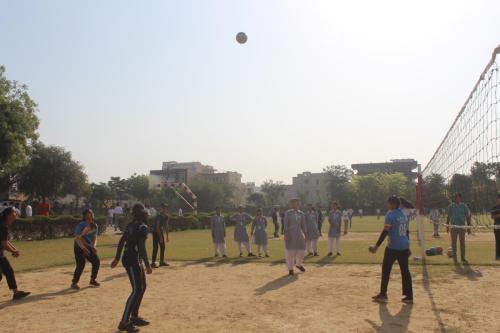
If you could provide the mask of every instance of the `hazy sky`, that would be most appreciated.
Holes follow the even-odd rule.
[[[211,0],[143,1],[0,1],[0,63],[6,66],[8,77],[27,84],[31,95],[39,105],[41,141],[67,148],[84,165],[91,181],[105,181],[111,176],[125,176],[161,168],[161,161],[200,161],[222,170],[240,171],[245,181],[281,180],[290,184],[291,177],[302,171],[321,171],[325,165],[376,161],[412,157],[425,165],[443,137],[489,59],[492,51],[500,42],[500,1],[372,1]],[[245,30],[249,39],[246,45],[236,44],[235,34]]]

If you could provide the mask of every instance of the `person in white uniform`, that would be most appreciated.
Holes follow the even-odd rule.
[[[328,242],[328,256],[333,256],[333,244],[336,240],[336,248],[337,256],[341,256],[340,249],[340,245],[342,218],[342,212],[338,208],[338,204],[335,200],[332,204],[332,208],[329,213],[328,218],[329,223]]]
[[[285,213],[284,222],[284,229],[285,251],[286,261],[289,272],[289,275],[294,275],[294,264],[300,271],[305,272],[305,268],[303,266],[304,253],[306,248],[305,243],[305,237],[307,233],[305,218],[305,214],[301,211],[299,209],[300,204],[299,199],[292,199],[290,202],[292,208]]]
[[[305,215],[306,219],[306,227],[307,231],[306,240],[306,249],[308,252],[308,256],[318,256],[318,241],[320,234],[318,227],[318,214],[311,203],[308,206],[308,210]]]
[[[237,243],[239,252],[239,256],[242,257],[242,246],[244,245],[246,249],[248,257],[252,257],[256,255],[254,255],[251,250],[249,238],[246,225],[252,222],[252,217],[248,214],[244,212],[244,209],[241,205],[239,208],[239,213],[236,214],[230,217],[231,221],[235,223],[234,235],[234,239]]]
[[[221,213],[221,208],[216,206],[216,215],[212,216],[211,221],[211,228],[212,238],[214,245],[215,257],[219,257],[219,252],[224,258],[227,257],[226,252],[226,246],[225,242],[226,232],[226,225],[223,217]]]
[[[262,209],[258,207],[257,211],[256,216],[253,220],[251,228],[251,236],[254,238],[254,242],[257,246],[257,252],[259,257],[261,257],[261,248],[266,256],[264,257],[269,257],[268,246],[268,241],[266,229],[267,227],[267,219],[263,216]]]

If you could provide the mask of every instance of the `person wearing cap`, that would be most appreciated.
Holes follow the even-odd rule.
[[[73,276],[71,288],[76,290],[80,289],[78,283],[85,266],[86,260],[87,260],[92,264],[91,277],[89,285],[93,287],[99,287],[100,283],[96,281],[100,265],[100,260],[98,256],[96,247],[97,243],[98,226],[94,221],[94,212],[90,209],[85,209],[82,214],[83,220],[75,227],[74,251],[76,266]]]
[[[225,258],[227,257],[226,250],[226,245],[225,241],[226,233],[226,224],[221,212],[221,208],[217,206],[215,210],[217,214],[211,217],[211,230],[212,238],[214,245],[215,257],[219,257],[219,253]]]
[[[412,280],[408,260],[411,255],[410,244],[407,231],[409,226],[409,222],[408,217],[404,214],[400,208],[400,199],[395,196],[390,196],[387,201],[388,211],[385,217],[384,228],[380,235],[376,245],[369,247],[369,251],[374,254],[388,235],[389,241],[384,253],[384,257],[382,265],[382,278],[381,282],[380,293],[373,297],[373,301],[381,303],[386,303],[388,299],[387,292],[392,266],[396,260],[400,267],[402,279],[402,292],[404,297],[402,303],[413,304],[413,297]]]
[[[2,276],[5,276],[9,288],[13,293],[12,299],[17,300],[21,299],[29,295],[30,293],[18,289],[14,271],[9,261],[5,256],[4,252],[10,252],[14,258],[18,258],[20,256],[20,252],[10,241],[10,236],[8,227],[18,218],[16,211],[11,207],[6,207],[0,214],[0,281],[2,280]]]
[[[158,252],[158,247],[160,250],[160,259],[159,266],[170,266],[165,260],[165,254],[166,242],[169,242],[168,225],[169,218],[168,211],[168,205],[162,204],[160,209],[160,213],[153,218],[152,229],[153,242],[152,261],[151,268],[157,268],[156,261],[157,256]]]
[[[252,222],[252,217],[248,214],[244,212],[244,208],[241,206],[238,207],[239,212],[231,217],[231,221],[235,223],[234,235],[234,239],[237,243],[239,252],[239,256],[242,257],[242,246],[244,245],[246,249],[248,257],[256,256],[252,253],[249,238],[246,225]]]
[[[294,275],[294,266],[298,268],[300,271],[305,272],[305,268],[303,266],[303,261],[306,247],[305,244],[305,237],[307,234],[305,215],[301,210],[299,210],[300,203],[299,199],[290,199],[291,208],[285,213],[284,222],[284,229],[285,251],[286,261],[289,272],[289,275]]]

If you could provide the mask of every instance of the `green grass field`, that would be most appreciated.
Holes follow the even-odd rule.
[[[284,247],[282,239],[269,239],[270,258],[238,258],[237,246],[233,239],[233,228],[228,228],[226,240],[229,259],[213,258],[213,247],[209,230],[194,230],[174,232],[170,234],[170,241],[167,245],[167,259],[171,261],[217,262],[239,264],[247,262],[264,262],[278,264],[284,262]],[[375,243],[382,228],[383,220],[375,217],[365,217],[361,219],[356,217],[353,221],[353,227],[349,234],[342,239],[342,257],[326,257],[326,233],[328,228],[327,223],[323,224],[323,237],[319,245],[320,257],[306,258],[306,263],[312,263],[321,265],[332,264],[368,264],[381,263],[383,254],[383,248],[375,255],[368,253],[368,246]],[[74,263],[72,238],[61,239],[40,241],[27,241],[15,242],[15,246],[21,250],[21,258],[10,260],[17,271],[25,271],[71,264]],[[473,265],[500,265],[499,261],[494,261],[494,238],[492,232],[480,233],[467,237],[467,255],[469,262]],[[114,256],[117,243],[120,235],[106,234],[99,237],[98,242],[98,251],[101,259],[109,259]],[[432,239],[431,234],[432,226],[425,221],[426,237],[426,247],[435,246],[441,246],[446,250],[450,245],[450,241],[445,231],[441,229],[441,239]],[[427,257],[426,263],[430,265],[453,265],[452,261],[446,255]],[[416,223],[412,220],[412,251],[414,255],[420,255],[420,249],[416,240]],[[272,236],[274,226],[269,222],[268,229],[268,236]],[[152,243],[148,238],[148,252],[151,256]],[[412,264],[421,264],[412,260]],[[254,244],[253,251],[256,252]]]

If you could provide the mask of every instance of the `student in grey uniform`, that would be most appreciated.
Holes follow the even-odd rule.
[[[267,227],[267,220],[262,214],[262,208],[258,208],[256,217],[253,220],[251,227],[251,236],[254,237],[254,242],[257,246],[258,252],[258,256],[261,257],[261,248],[264,250],[265,257],[269,257],[268,248],[268,242],[266,229]]]
[[[306,227],[307,231],[306,240],[306,249],[308,252],[308,256],[318,256],[318,241],[320,234],[318,227],[318,214],[314,208],[310,203],[308,206],[308,210],[305,215],[306,221]]]
[[[292,209],[288,210],[285,214],[284,221],[284,229],[285,251],[286,260],[289,272],[289,275],[294,275],[294,264],[300,271],[305,272],[305,268],[303,266],[304,253],[306,248],[305,243],[305,235],[307,234],[305,218],[305,214],[298,209],[300,204],[299,199],[291,199],[290,201]]]
[[[333,244],[336,239],[336,251],[338,256],[341,256],[340,249],[341,227],[342,223],[342,212],[338,209],[338,205],[335,200],[332,204],[332,208],[329,213],[328,218],[329,223],[328,242],[328,256],[333,256]]]
[[[231,216],[231,221],[235,223],[234,236],[234,240],[238,243],[239,256],[242,257],[242,245],[244,245],[246,249],[248,257],[252,257],[255,256],[251,251],[250,243],[249,238],[247,231],[246,225],[252,221],[252,217],[248,214],[244,212],[244,208],[241,206],[239,206],[239,213]]]
[[[216,215],[211,217],[211,230],[215,253],[215,257],[218,257],[219,253],[224,257],[227,257],[226,252],[226,245],[225,241],[226,233],[226,226],[224,218],[221,214],[221,208],[216,206]]]

